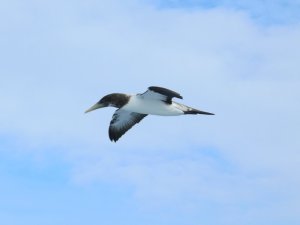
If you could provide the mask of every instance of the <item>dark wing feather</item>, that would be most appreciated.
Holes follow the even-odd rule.
[[[144,98],[148,98],[160,100],[164,101],[170,104],[171,104],[172,101],[171,101],[173,97],[179,98],[182,99],[182,96],[178,93],[168,89],[162,87],[152,86],[150,87],[149,87],[147,91],[140,96],[143,96]]]
[[[115,142],[124,134],[137,123],[138,123],[148,114],[141,114],[133,112],[126,111],[121,109],[119,109],[115,111],[115,112],[110,123],[109,130],[109,137],[111,141],[115,141]]]
[[[174,97],[182,99],[182,96],[178,93],[174,91],[161,87],[153,86],[152,86],[148,88],[150,90],[161,94],[169,97],[172,98]]]

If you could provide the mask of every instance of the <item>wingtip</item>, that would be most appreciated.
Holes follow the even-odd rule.
[[[177,97],[175,98],[183,99],[183,97],[178,93],[169,89],[163,87],[157,86],[152,86],[148,87],[149,90],[159,93],[166,96],[170,98]]]
[[[118,139],[112,138],[110,136],[110,141],[116,143]]]
[[[116,142],[118,140],[116,138],[109,134],[109,138],[111,142]]]
[[[111,142],[115,142],[116,143],[119,139],[121,137],[117,137],[109,128],[109,138]]]

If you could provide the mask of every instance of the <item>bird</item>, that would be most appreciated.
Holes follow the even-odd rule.
[[[120,93],[115,93],[109,94],[100,99],[98,102],[84,112],[87,113],[101,108],[108,107],[113,107],[117,108],[112,117],[109,127],[109,137],[111,141],[116,142],[130,129],[148,115],[171,116],[187,115],[190,114],[194,115],[198,114],[211,115],[215,115],[212,113],[203,111],[175,102],[171,100],[174,98],[184,99],[179,93],[163,87],[154,86],[150,86],[145,93],[132,95]]]

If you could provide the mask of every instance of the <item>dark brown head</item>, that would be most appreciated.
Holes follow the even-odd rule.
[[[105,96],[97,102],[97,103],[87,110],[84,112],[86,113],[94,110],[97,109],[110,106],[113,107],[120,108],[126,104],[129,100],[129,96],[125,94],[118,93],[114,93]]]

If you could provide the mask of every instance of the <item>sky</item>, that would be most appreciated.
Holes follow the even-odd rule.
[[[300,63],[300,0],[246,0],[242,1],[230,0],[133,0],[39,1],[1,0],[0,5],[0,103],[0,223],[8,225],[38,224],[53,225],[102,224],[113,225],[293,225],[300,224],[300,140],[299,136],[300,118]],[[116,143],[110,142],[107,131],[114,109],[109,107],[84,115],[84,111],[106,94],[115,92],[128,93],[142,93],[151,85],[166,87],[180,93],[184,99],[177,101],[217,115],[213,116],[191,116],[169,117],[149,116],[129,131]]]

